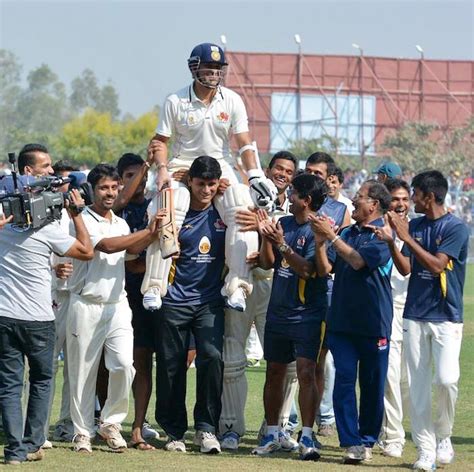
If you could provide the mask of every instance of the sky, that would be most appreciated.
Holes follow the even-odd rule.
[[[350,44],[357,43],[362,47],[366,56],[417,58],[416,43],[423,47],[426,59],[474,60],[474,1],[376,0],[358,1],[272,0],[234,1],[230,0],[210,1],[116,1],[108,0],[68,1],[44,1],[0,0],[0,47],[12,51],[22,65],[24,75],[43,63],[48,64],[59,77],[67,85],[86,68],[93,69],[101,85],[111,82],[119,92],[121,112],[137,116],[161,105],[168,94],[188,84],[191,79],[186,62],[193,47],[202,42],[219,42],[223,33],[227,39],[227,48],[232,51],[297,53],[294,34],[300,34],[303,54],[359,54]]]

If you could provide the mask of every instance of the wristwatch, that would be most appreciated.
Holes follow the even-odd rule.
[[[283,255],[284,255],[291,251],[291,247],[287,244],[285,242],[278,246],[278,248],[279,252]]]

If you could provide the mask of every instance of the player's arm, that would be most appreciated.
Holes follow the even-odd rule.
[[[318,240],[317,234],[315,232],[315,264],[318,277],[324,277],[328,275],[332,270],[332,264],[328,258],[325,240],[323,239]]]
[[[167,145],[170,138],[156,133],[150,142],[148,148],[148,154],[151,154],[152,158],[151,157],[152,161],[156,164],[157,174],[156,179],[159,192],[163,187],[169,185],[170,181],[170,176],[168,170],[168,150]]]
[[[234,135],[239,149],[239,154],[242,160],[243,165],[244,169],[248,173],[249,170],[253,169],[257,170],[258,168],[256,155],[254,145],[253,147],[249,132],[243,132]]]

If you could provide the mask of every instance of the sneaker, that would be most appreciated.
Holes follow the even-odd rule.
[[[195,445],[200,446],[200,452],[208,454],[217,454],[221,452],[220,444],[216,437],[213,433],[204,431],[197,431],[194,437],[194,441],[193,441]]]
[[[322,424],[319,426],[317,434],[323,437],[329,437],[335,434],[336,430],[336,428],[335,423],[332,423],[328,424]]]
[[[418,456],[418,460],[414,463],[412,467],[414,470],[423,471],[431,471],[436,470],[436,466],[434,457],[430,454],[422,450],[421,449]]]
[[[184,442],[184,438],[178,439],[173,439],[169,438],[167,443],[165,444],[164,448],[166,451],[175,452],[181,452],[185,453],[186,451],[186,447]]]
[[[22,463],[23,462],[15,459],[4,459],[4,465],[10,465],[14,466],[17,465],[21,465]]]
[[[286,452],[291,452],[296,451],[299,447],[299,445],[297,441],[293,438],[291,436],[288,432],[280,430],[278,434],[278,439],[280,443],[281,447],[282,450]]]
[[[56,424],[53,433],[53,440],[60,442],[72,442],[74,435],[73,423],[69,420],[65,420]]]
[[[38,451],[28,453],[26,459],[28,461],[39,461],[44,459],[45,455],[44,451],[41,448],[37,450]]]
[[[120,425],[116,424],[102,424],[98,431],[98,433],[106,442],[110,449],[116,452],[124,452],[127,448],[127,444],[125,440],[120,433],[121,429]]]
[[[449,437],[438,441],[436,453],[436,459],[440,464],[445,465],[449,464],[453,461],[454,457],[454,450],[452,446],[451,441]]]
[[[368,462],[372,461],[373,458],[372,449],[371,447],[365,447],[364,456],[363,462]]]
[[[403,444],[402,444],[398,442],[392,442],[394,443],[389,443],[384,445],[382,449],[382,454],[386,456],[396,458],[400,458],[402,457],[403,449]]]
[[[237,311],[244,312],[246,308],[246,302],[245,300],[246,298],[244,290],[240,287],[238,287],[226,300],[226,304],[228,307]]]
[[[152,311],[156,311],[160,309],[162,305],[161,295],[160,293],[160,289],[156,287],[152,287],[147,290],[143,297],[143,305],[146,310]]]
[[[227,431],[222,437],[220,441],[221,448],[227,450],[237,450],[239,446],[239,442],[240,438],[238,434],[232,431]]]
[[[73,438],[74,450],[75,452],[88,453],[92,453],[91,441],[89,437],[84,435],[78,434],[76,434]]]
[[[306,436],[301,436],[298,445],[299,449],[300,460],[311,461],[315,461],[319,460],[321,456],[320,451],[315,445],[313,439]]]
[[[351,446],[346,449],[346,452],[343,460],[344,464],[358,464],[364,460],[365,460],[366,454],[365,447],[362,445],[354,445],[356,446]]]
[[[159,439],[160,436],[158,432],[154,429],[153,429],[149,423],[145,422],[142,427],[142,438],[146,440],[153,439]]]
[[[260,440],[259,446],[252,450],[251,454],[255,455],[264,456],[268,455],[281,449],[281,442],[272,435],[270,434],[262,437],[261,442]]]
[[[52,442],[47,439],[46,438],[42,446],[40,447],[43,449],[52,449],[53,447],[53,446]]]

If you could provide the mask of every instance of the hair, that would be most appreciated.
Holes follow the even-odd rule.
[[[338,180],[341,185],[344,183],[344,174],[341,168],[337,166],[334,164],[328,164],[328,177],[331,176],[336,176]]]
[[[47,148],[43,145],[35,143],[29,143],[24,146],[21,150],[18,157],[18,170],[20,174],[24,174],[25,167],[34,165],[36,161],[36,152],[48,153]]]
[[[390,206],[392,199],[391,195],[385,185],[373,179],[365,181],[362,185],[366,185],[368,188],[368,197],[379,202],[379,206],[383,215],[388,211]]]
[[[66,160],[58,160],[52,167],[54,171],[54,172],[57,176],[59,173],[64,171],[75,172],[79,171],[79,168],[70,162]]]
[[[276,160],[281,159],[287,160],[292,162],[294,164],[295,168],[295,170],[298,166],[298,161],[294,154],[288,151],[283,150],[278,152],[274,154],[268,165],[268,168],[271,169],[275,164]]]
[[[109,164],[102,163],[95,166],[89,173],[87,177],[87,181],[91,184],[94,189],[99,181],[103,178],[111,178],[112,180],[119,181],[119,175],[115,167]]]
[[[426,171],[418,174],[413,178],[411,185],[414,189],[419,189],[425,196],[432,192],[435,198],[435,202],[440,205],[444,203],[448,188],[448,182],[441,172],[434,170],[430,171]]]
[[[407,191],[408,194],[410,194],[410,188],[407,182],[401,179],[393,178],[388,178],[384,183],[384,184],[389,192],[391,193],[396,190],[402,188]]]
[[[306,165],[311,164],[326,163],[327,165],[331,164],[335,164],[335,162],[333,158],[328,154],[324,152],[315,152],[308,157],[306,161]]]
[[[125,170],[129,167],[137,165],[143,165],[144,161],[140,155],[132,153],[126,153],[122,155],[117,164],[117,171],[120,177],[122,177]]]
[[[205,155],[200,156],[194,160],[188,172],[189,177],[190,179],[197,178],[206,179],[204,180],[221,179],[222,171],[219,162],[215,158]]]
[[[314,211],[318,211],[324,202],[327,194],[328,189],[323,179],[314,175],[305,173],[295,177],[292,182],[293,189],[298,194],[299,198],[311,197],[310,209]]]

